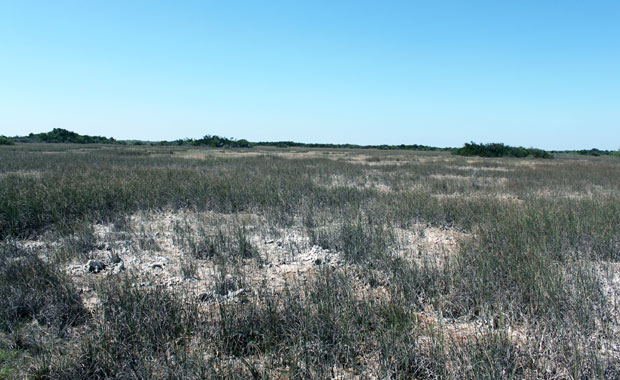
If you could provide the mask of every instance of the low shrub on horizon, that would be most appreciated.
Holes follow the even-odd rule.
[[[512,157],[521,158],[528,157],[550,159],[554,157],[549,152],[539,149],[534,148],[514,147],[506,145],[502,143],[497,143],[479,144],[472,142],[470,143],[465,143],[463,147],[456,149],[453,153],[458,155],[465,156],[496,157]]]

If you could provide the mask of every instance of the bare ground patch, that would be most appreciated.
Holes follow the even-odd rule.
[[[417,262],[418,264],[429,263],[440,266],[444,264],[450,257],[454,257],[458,253],[460,245],[467,239],[471,239],[471,235],[449,228],[444,228],[428,226],[421,224],[417,224],[409,228],[405,229],[401,228],[395,228],[395,232],[397,239],[397,248],[393,251],[395,255]]]
[[[14,176],[28,178],[33,178],[37,179],[41,177],[43,173],[42,171],[38,170],[18,170],[14,171],[10,171],[0,172],[0,177]]]
[[[461,193],[439,194],[431,194],[432,197],[439,199],[457,199],[478,200],[487,199],[491,198],[510,203],[522,203],[525,201],[514,194],[506,193],[501,193],[479,192],[475,192],[473,193]]]
[[[340,187],[345,187],[359,189],[370,189],[380,191],[378,192],[388,193],[393,191],[393,188],[382,182],[374,180],[368,176],[361,178],[357,178],[354,180],[348,178],[342,175],[331,175],[326,182],[325,180],[321,181],[317,180],[316,183],[320,186],[330,189]]]

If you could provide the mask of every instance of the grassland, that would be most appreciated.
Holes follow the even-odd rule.
[[[558,154],[554,160],[463,157],[437,152],[253,147],[249,149],[99,145],[14,144],[0,149],[0,378],[67,379],[463,379],[617,379],[620,375],[620,261],[620,159],[610,156],[592,157]]]

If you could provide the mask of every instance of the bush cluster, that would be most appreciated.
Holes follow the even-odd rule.
[[[34,142],[57,143],[66,143],[89,144],[97,143],[104,144],[111,144],[117,141],[113,138],[109,138],[98,136],[81,135],[77,133],[60,128],[54,128],[52,131],[44,133],[39,133],[37,134],[31,133],[27,136],[20,137],[16,137],[14,141],[21,142]]]
[[[465,143],[463,147],[454,150],[454,154],[465,156],[496,157],[514,157],[521,158],[525,157],[542,158],[549,159],[554,157],[551,154],[543,150],[534,148],[513,147],[499,143],[478,144],[473,142],[469,143]]]

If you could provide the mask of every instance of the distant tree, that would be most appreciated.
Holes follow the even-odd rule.
[[[205,146],[221,148],[223,147],[225,148],[236,147],[249,148],[253,145],[250,142],[244,139],[238,140],[233,139],[235,138],[228,138],[215,135],[206,135],[200,139],[193,140],[191,139],[185,141],[191,145],[200,146]]]
[[[251,147],[251,145],[248,140],[242,139],[241,139],[236,141],[236,146],[239,147],[243,148],[247,148]]]
[[[60,143],[74,143],[83,144],[100,143],[105,144],[116,143],[116,139],[97,136],[79,135],[77,133],[60,128],[55,128],[51,131],[46,133],[41,133],[37,134],[31,133],[27,136],[21,137],[17,137],[15,141],[24,142],[37,142]]]
[[[470,143],[465,143],[464,146],[453,151],[454,154],[465,156],[496,157],[515,157],[520,158],[525,157],[542,158],[549,159],[554,157],[550,153],[543,150],[534,148],[514,147],[508,146],[501,143],[497,143],[479,144],[472,142]]]

